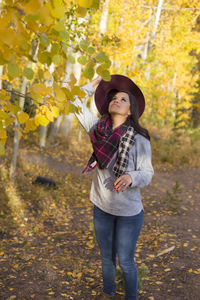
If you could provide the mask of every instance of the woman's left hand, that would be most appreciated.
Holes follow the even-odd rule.
[[[118,177],[114,183],[114,188],[118,193],[118,191],[122,191],[122,192],[132,183],[132,179],[130,175],[128,174],[123,174],[125,175],[121,175],[119,178]]]

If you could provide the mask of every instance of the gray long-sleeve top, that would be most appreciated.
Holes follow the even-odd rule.
[[[114,190],[113,185],[116,179],[113,173],[112,169],[116,156],[116,152],[107,169],[100,169],[96,167],[93,172],[93,176],[90,193],[90,200],[98,207],[104,211],[113,215],[124,216],[132,216],[138,214],[143,208],[140,189],[146,186],[151,182],[154,172],[151,161],[151,148],[150,141],[140,134],[135,134],[135,143],[129,151],[129,161],[126,173],[130,175],[132,179],[132,184],[123,192]],[[90,82],[81,88],[86,94],[85,98],[81,101],[77,98],[73,103],[73,104],[82,108],[82,112],[75,114],[81,124],[90,136],[91,131],[99,120],[99,118],[95,116],[90,112],[85,103],[88,97],[92,95],[95,91]]]

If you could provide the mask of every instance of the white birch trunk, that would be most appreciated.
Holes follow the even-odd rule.
[[[45,148],[46,146],[46,141],[47,135],[49,124],[45,126],[41,126],[40,128],[39,141],[39,147],[41,148]],[[52,77],[48,80],[45,80],[46,87],[47,86],[52,86],[53,84],[53,76],[50,76]],[[54,64],[52,63],[48,68],[46,64],[46,66],[50,73],[52,74],[54,70]],[[47,51],[50,51],[51,49],[51,45],[50,45],[47,47]]]
[[[14,135],[14,142],[13,153],[11,162],[10,175],[11,178],[14,179],[16,171],[17,157],[19,146],[19,140],[20,142],[19,134],[17,130],[19,130],[20,129],[20,125],[16,118],[15,123],[15,125],[16,129]],[[24,77],[20,92],[21,92],[22,95],[25,95],[26,93],[26,89],[27,83],[28,81],[26,77]],[[24,108],[25,97],[21,96],[19,100],[19,105],[21,109],[22,112]]]

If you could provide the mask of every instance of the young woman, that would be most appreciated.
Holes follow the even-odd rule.
[[[145,105],[144,97],[141,91],[131,79],[121,75],[111,75],[111,81],[107,82],[98,77],[83,87],[82,88],[87,94],[83,102],[78,99],[73,104],[81,106],[82,112],[76,115],[78,119],[90,136],[91,141],[94,151],[83,171],[85,173],[94,170],[90,194],[90,199],[94,205],[93,215],[96,238],[100,249],[102,263],[103,285],[103,292],[99,299],[108,299],[112,298],[116,299],[115,293],[116,287],[115,279],[116,265],[116,254],[118,257],[119,265],[123,271],[125,286],[125,299],[129,300],[133,300],[137,299],[137,292],[138,278],[137,269],[134,259],[134,254],[138,238],[143,224],[144,212],[141,196],[140,189],[148,185],[151,181],[154,172],[151,161],[151,153],[150,138],[147,130],[141,127],[138,122],[139,117],[142,115]],[[94,93],[96,105],[102,117],[98,118],[89,111],[85,104],[85,100]],[[94,88],[98,83],[98,86],[95,93]]]

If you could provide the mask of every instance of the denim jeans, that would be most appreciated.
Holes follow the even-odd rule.
[[[138,214],[134,216],[118,216],[112,215],[103,211],[96,206],[94,206],[94,226],[96,237],[100,250],[102,263],[103,285],[103,292],[111,295],[115,293],[116,285],[115,281],[116,269],[116,253],[118,256],[119,265],[122,270],[124,275],[125,291],[125,300],[137,300],[138,277],[137,268],[134,259],[134,254],[138,238],[143,224],[144,218],[144,212],[143,210]]]

